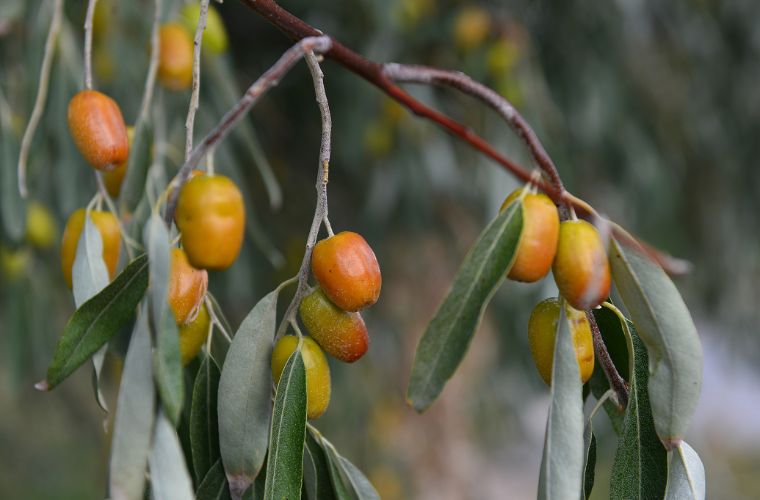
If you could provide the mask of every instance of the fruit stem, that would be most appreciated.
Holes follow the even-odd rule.
[[[185,152],[184,160],[187,161],[192,151],[193,141],[193,134],[195,115],[199,105],[200,79],[200,63],[203,33],[206,27],[207,16],[209,7],[209,0],[200,0],[200,12],[194,35],[194,45],[192,75],[192,91],[185,124],[186,131]]]
[[[627,384],[617,370],[613,362],[605,344],[592,310],[588,309],[585,313],[591,328],[594,346],[597,358],[601,364],[604,373],[610,385],[611,389],[615,391],[620,406],[624,408],[627,406],[629,398],[629,392]]]
[[[97,0],[89,0],[86,12],[84,27],[85,36],[84,47],[84,85],[87,90],[92,89],[93,85],[92,72],[92,49],[93,27],[93,17]]]

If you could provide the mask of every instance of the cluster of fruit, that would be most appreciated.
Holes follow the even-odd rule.
[[[310,419],[318,418],[325,412],[330,400],[330,370],[323,350],[337,359],[351,363],[362,357],[368,351],[369,339],[367,329],[359,311],[375,303],[379,297],[382,281],[379,266],[374,253],[363,237],[356,233],[346,231],[322,240],[315,245],[311,261],[311,270],[319,286],[302,299],[299,309],[300,317],[311,337],[304,337],[301,351],[306,371],[307,399],[307,414]],[[299,338],[292,335],[285,335],[278,340],[274,348],[272,358],[272,377],[278,382],[288,358],[298,348]]]
[[[591,327],[585,311],[598,306],[609,297],[611,278],[605,245],[597,229],[587,221],[573,219],[560,222],[557,207],[546,194],[526,192],[520,188],[509,195],[501,207],[502,211],[522,196],[523,231],[516,253],[514,262],[508,274],[509,279],[524,282],[534,282],[544,277],[551,269],[561,298],[549,298],[538,304],[532,312],[528,327],[529,344],[534,361],[543,380],[550,386],[556,333],[562,306],[570,329],[583,383],[591,377],[594,365],[594,354]]]

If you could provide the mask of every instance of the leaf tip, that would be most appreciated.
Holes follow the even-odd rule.
[[[228,483],[229,483],[230,495],[233,500],[237,500],[242,499],[243,496],[252,482],[248,477],[240,475],[227,475]]]
[[[41,381],[34,384],[34,388],[39,391],[43,392],[47,392],[50,391],[51,387],[47,380],[46,379]]]

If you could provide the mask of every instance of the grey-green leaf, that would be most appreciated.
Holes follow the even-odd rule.
[[[671,462],[668,477],[668,482],[665,500],[704,500],[706,492],[705,470],[699,455],[687,443],[682,441],[677,449],[673,450]]]
[[[130,213],[136,208],[142,197],[145,189],[147,174],[151,161],[151,151],[153,139],[153,128],[151,124],[148,120],[143,120],[137,123],[130,149],[126,173],[123,182],[120,194],[120,201],[121,211],[125,213]]]
[[[155,392],[152,375],[150,334],[146,309],[139,313],[126,356],[115,416],[114,430],[111,448],[109,487],[111,498],[115,500],[142,500],[143,496],[146,468],[150,451],[155,411]]]
[[[217,460],[208,471],[199,486],[196,492],[196,500],[228,500],[230,497],[228,485],[221,460]]]
[[[379,500],[380,496],[366,477],[358,468],[345,458],[341,456],[340,459],[342,465],[347,475],[353,489],[357,496],[361,500]]]
[[[407,396],[409,402],[419,413],[428,408],[441,392],[445,384],[455,371],[465,354],[482,316],[486,306],[512,264],[522,229],[522,215],[521,204],[514,203],[487,226],[466,256],[445,298],[430,322],[418,345],[413,365]]]
[[[206,356],[201,365],[194,383],[190,416],[190,423],[189,430],[195,476],[200,481],[207,475],[213,464],[219,462],[221,469],[217,412],[217,394],[220,377],[220,372],[213,358]]]
[[[270,436],[269,455],[267,464],[264,500],[296,499],[300,498],[303,478],[303,459],[306,423],[306,371],[299,346],[288,359],[283,370],[276,392]]]
[[[657,434],[668,449],[676,446],[685,433],[696,408],[700,394],[702,374],[702,349],[695,325],[687,308],[676,287],[662,269],[639,251],[616,240],[611,240],[610,260],[613,279],[620,295],[649,354],[649,394]]]
[[[563,308],[562,307],[555,344],[552,375],[551,396],[539,482],[538,499],[577,499],[582,490],[584,466],[584,444],[583,439],[584,425],[581,377],[569,328]]]
[[[271,372],[270,363],[276,318],[277,289],[264,297],[250,312],[237,331],[225,359],[219,384],[218,407],[220,452],[233,497],[240,497],[258,475],[266,455],[271,413]]]
[[[123,326],[127,324],[134,315],[136,307],[146,290],[148,281],[148,265],[147,256],[140,256],[131,263],[103,290],[94,297],[86,302],[76,311],[67,324],[55,350],[47,375],[47,380],[39,386],[44,389],[51,389],[67,377],[98,350]]]
[[[0,235],[4,235],[8,241],[19,242],[23,238],[26,225],[26,205],[19,192],[18,185],[17,165],[18,161],[18,147],[11,130],[10,113],[0,112]]]
[[[192,482],[184,458],[179,439],[173,425],[163,412],[159,412],[155,427],[153,446],[149,461],[151,484],[152,498],[156,500],[185,500],[193,498]]]
[[[316,442],[318,442],[324,451],[324,455],[327,460],[328,468],[335,498],[342,500],[371,500],[380,499],[379,495],[367,478],[359,469],[348,460],[340,455],[331,443],[324,438],[316,429],[310,428],[311,432]]]
[[[308,500],[331,500],[335,498],[331,482],[329,465],[323,449],[320,443],[311,432],[307,432],[306,435],[304,458],[304,482]]]
[[[584,430],[584,462],[583,485],[582,498],[587,500],[590,496],[592,491],[595,479],[596,453],[596,438],[594,433],[591,419],[590,418]]]

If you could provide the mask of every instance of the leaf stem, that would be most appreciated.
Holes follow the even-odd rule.
[[[88,0],[88,4],[86,12],[84,27],[85,38],[84,45],[84,87],[89,90],[93,88],[92,67],[92,49],[93,27],[93,20],[95,8],[97,0]]]
[[[200,77],[200,63],[202,43],[202,38],[206,25],[207,17],[209,6],[209,0],[200,0],[200,12],[194,36],[194,46],[192,76],[192,92],[185,124],[186,130],[185,153],[185,161],[188,159],[192,151],[193,141],[193,132],[195,115],[199,105]]]

